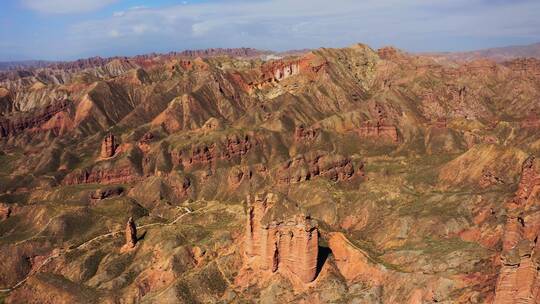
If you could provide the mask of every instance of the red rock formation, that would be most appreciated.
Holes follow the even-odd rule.
[[[205,143],[197,145],[193,145],[190,150],[173,150],[171,153],[172,162],[175,164],[181,164],[186,168],[190,168],[198,166],[212,166],[218,161],[230,161],[241,158],[250,152],[253,148],[259,144],[258,140],[253,135],[232,135],[226,137],[219,141],[211,143]]]
[[[245,81],[243,76],[237,73],[231,74],[232,80],[250,94],[255,88],[260,89],[273,85],[292,76],[300,74],[311,76],[316,75],[325,68],[328,64],[326,61],[319,62],[318,58],[311,53],[309,53],[298,59],[283,59],[267,62],[260,67],[260,68],[253,71],[258,75],[255,80]]]
[[[268,64],[263,66],[262,71],[263,69],[263,74],[262,78],[268,82],[278,82],[282,80],[291,76],[296,75],[300,72],[300,61],[284,61],[278,60],[280,61],[274,61]]]
[[[140,179],[141,177],[139,173],[131,166],[125,166],[121,167],[108,169],[102,168],[89,168],[76,170],[68,174],[61,183],[67,185],[83,184],[92,183],[107,184],[122,183],[129,183]]]
[[[30,129],[37,128],[46,123],[57,114],[65,110],[69,106],[69,101],[63,100],[47,106],[37,111],[14,117],[0,118],[0,137],[11,137]]]
[[[505,227],[501,257],[502,264],[497,283],[494,304],[513,303],[540,303],[540,280],[538,271],[540,252],[540,243],[538,239],[540,232],[540,225],[538,221],[540,214],[538,210],[540,203],[536,195],[540,190],[540,174],[537,162],[530,156],[524,163],[522,169],[522,174],[518,188],[514,198],[507,203],[507,221]]]
[[[297,142],[301,142],[310,141],[314,139],[319,135],[320,131],[320,129],[316,128],[309,128],[301,124],[295,128],[294,137],[295,141]]]
[[[150,132],[148,132],[143,135],[143,137],[138,141],[137,145],[139,148],[143,153],[147,153],[149,152],[151,143],[154,137],[154,135]]]
[[[385,275],[384,271],[375,264],[369,261],[368,255],[350,243],[344,235],[338,232],[329,234],[329,245],[340,273],[349,281],[359,280],[374,285],[381,285],[384,281]]]
[[[115,155],[116,149],[118,146],[112,133],[109,133],[104,139],[102,142],[101,147],[101,151],[100,156],[103,158],[107,158],[111,157]]]
[[[492,185],[501,184],[505,184],[504,180],[497,176],[492,173],[491,171],[487,170],[483,170],[482,173],[482,177],[479,183],[480,187],[484,188],[488,187]]]
[[[379,120],[375,123],[369,122],[365,122],[362,126],[358,128],[358,135],[363,138],[370,138],[388,140],[395,143],[399,142],[399,138],[397,128],[392,125],[386,125],[381,121],[383,120]]]
[[[245,251],[250,267],[257,271],[274,273],[278,271],[286,275],[292,274],[306,284],[315,279],[317,270],[318,244],[318,229],[316,223],[307,216],[297,214],[293,216],[289,213],[291,206],[283,206],[283,201],[279,200],[276,195],[269,194],[263,197],[259,196],[252,201],[248,200],[248,215],[247,219]]]
[[[357,168],[355,169],[351,159],[349,158],[338,155],[329,155],[325,153],[309,153],[311,154],[301,155],[284,163],[281,167],[277,169],[276,178],[279,184],[286,185],[306,181],[318,176],[324,177],[333,181],[344,181],[352,179],[355,175],[362,174],[361,168]]]
[[[126,225],[125,232],[125,237],[126,241],[125,245],[124,245],[126,249],[134,248],[136,245],[138,239],[137,238],[137,230],[136,225],[132,217],[130,217]]]
[[[226,138],[225,148],[222,153],[221,158],[224,159],[230,159],[236,157],[241,157],[249,152],[253,145],[249,135],[246,135],[242,137],[236,136],[238,135],[234,135]]]
[[[5,220],[9,218],[12,212],[12,211],[11,207],[5,204],[1,203],[0,204],[0,218],[1,220]]]

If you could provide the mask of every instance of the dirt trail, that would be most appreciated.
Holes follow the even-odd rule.
[[[0,288],[0,292],[6,293],[11,291],[19,287],[23,284],[34,274],[38,272],[41,268],[49,263],[54,259],[66,254],[74,250],[83,248],[92,243],[98,240],[124,233],[124,230],[119,230],[97,236],[78,245],[73,247],[69,247],[65,249],[53,250],[50,256],[45,259],[36,269],[28,273],[28,275],[16,284],[9,288]],[[175,224],[185,216],[191,214],[196,213],[210,209],[211,206],[206,206],[201,208],[194,211],[189,210],[187,207],[183,209],[187,212],[182,214],[177,217],[172,221],[168,223],[153,223],[137,226],[137,229],[147,228],[157,226],[170,226]]]

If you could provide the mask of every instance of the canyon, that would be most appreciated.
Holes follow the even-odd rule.
[[[15,66],[0,72],[0,298],[0,303],[276,303],[364,303],[540,303],[539,256],[540,122],[540,60],[533,58],[473,58],[463,61],[431,54],[410,54],[389,46],[376,51],[363,43],[344,48],[325,48],[279,53],[249,49],[213,49],[47,63]]]

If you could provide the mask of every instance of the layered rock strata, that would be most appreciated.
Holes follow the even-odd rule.
[[[10,206],[2,203],[0,203],[0,220],[4,220],[9,218],[12,212],[12,210]]]
[[[540,280],[538,271],[540,266],[540,243],[538,237],[540,233],[540,201],[537,197],[540,190],[540,174],[538,163],[533,157],[529,157],[523,164],[521,177],[516,195],[506,205],[507,213],[501,257],[502,264],[496,286],[494,304],[518,303],[525,304],[540,303]]]
[[[377,121],[376,123],[368,122],[363,123],[358,129],[358,135],[363,138],[370,138],[387,140],[395,143],[399,142],[399,137],[397,129],[395,126],[385,124],[381,121]]]
[[[137,242],[137,230],[136,225],[132,217],[130,217],[126,225],[125,234],[126,241],[125,246],[127,248],[134,248]]]
[[[115,138],[115,136],[111,133],[109,133],[104,139],[102,142],[100,156],[103,158],[108,158],[114,156],[116,151],[117,145]]]
[[[276,176],[278,184],[285,185],[306,181],[316,177],[323,177],[335,182],[342,181],[346,181],[352,179],[355,175],[362,174],[362,168],[360,167],[356,168],[350,158],[339,155],[329,155],[325,153],[310,153],[308,154],[298,156],[284,163],[277,169]]]
[[[69,106],[69,101],[65,100],[62,100],[47,106],[42,109],[29,113],[25,113],[17,116],[0,118],[0,137],[9,137],[17,135],[29,129],[36,128],[44,124],[57,114],[65,110]]]
[[[286,275],[292,274],[304,283],[308,283],[316,279],[318,250],[318,230],[316,222],[308,216],[302,214],[290,215],[291,207],[283,205],[283,201],[273,194],[258,196],[248,203],[248,207],[246,231],[246,242],[245,253],[248,259],[248,263],[254,270],[272,273],[280,272]],[[286,219],[279,218],[282,215],[286,215]],[[282,214],[281,209],[285,209],[287,211]]]
[[[106,168],[88,168],[76,170],[70,173],[63,179],[62,184],[66,185],[85,184],[95,183],[102,184],[129,183],[140,179],[141,177],[139,173],[131,166],[120,166],[122,167]]]

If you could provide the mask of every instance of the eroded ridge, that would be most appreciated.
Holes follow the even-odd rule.
[[[503,240],[503,249],[501,255],[501,267],[496,287],[494,304],[515,303],[540,303],[540,282],[538,270],[540,263],[540,243],[538,237],[540,230],[540,201],[537,197],[540,189],[540,175],[538,169],[538,162],[534,157],[530,157],[523,163],[521,178],[515,196],[506,204],[507,216]]]
[[[252,269],[272,273],[281,272],[287,276],[292,274],[306,284],[316,279],[318,248],[318,230],[317,223],[308,216],[301,214],[292,215],[293,208],[284,204],[283,199],[274,194],[258,195],[248,202],[248,209],[245,253],[248,259],[248,263]]]

